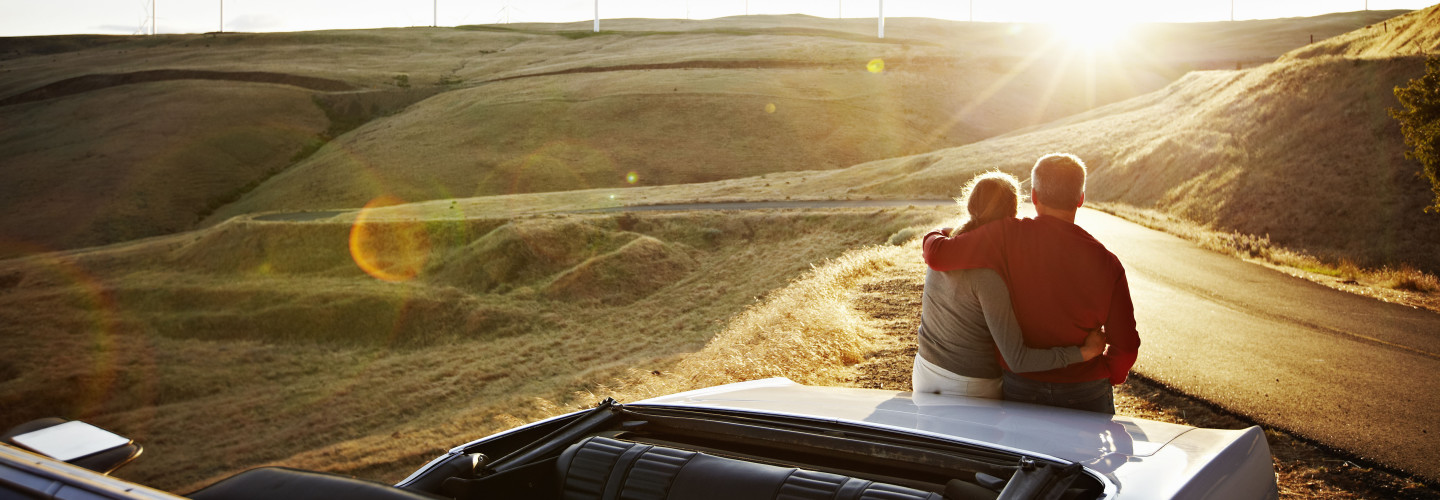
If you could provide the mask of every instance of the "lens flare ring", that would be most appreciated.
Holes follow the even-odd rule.
[[[377,209],[404,204],[403,200],[386,194],[366,204],[357,216],[349,235],[349,249],[353,260],[360,269],[374,278],[393,283],[407,282],[419,275],[430,256],[431,245],[423,222],[417,218],[395,217],[403,214],[389,213],[387,219],[381,220]]]

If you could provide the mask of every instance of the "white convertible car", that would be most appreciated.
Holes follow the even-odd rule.
[[[249,470],[185,495],[198,500],[351,498],[358,499],[751,499],[1265,499],[1279,496],[1269,449],[1262,429],[1220,430],[999,401],[876,390],[802,386],[779,378],[725,385],[626,404],[607,401],[597,407],[513,429],[458,446],[393,486],[328,474],[272,467]],[[0,445],[0,498],[98,499],[103,498],[180,498],[6,445]],[[114,464],[90,464],[90,469],[109,469]]]

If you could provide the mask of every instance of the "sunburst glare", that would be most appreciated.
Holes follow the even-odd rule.
[[[1144,10],[1135,5],[1123,6],[1114,1],[1105,2],[1056,3],[1044,13],[1039,15],[1041,21],[1049,25],[1054,36],[1054,42],[1069,49],[1090,52],[1108,51],[1122,47],[1129,42],[1129,35],[1132,25],[1141,20],[1137,15]]]
[[[1129,42],[1129,35],[1132,24],[1121,20],[1102,18],[1089,17],[1051,23],[1051,27],[1060,43],[1073,49],[1078,49],[1090,51],[1109,50],[1120,48]]]

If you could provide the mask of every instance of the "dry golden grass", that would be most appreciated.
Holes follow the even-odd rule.
[[[162,69],[197,69],[221,71],[266,71],[339,80],[365,88],[395,88],[397,75],[406,74],[413,87],[433,85],[457,70],[458,62],[483,51],[495,52],[535,36],[516,33],[479,33],[443,28],[409,28],[401,29],[348,30],[284,33],[227,33],[215,35],[16,37],[2,41],[6,50],[0,53],[0,62],[7,71],[0,72],[0,95],[8,96],[57,81],[89,74],[106,74]],[[493,66],[466,66],[478,74],[495,71]]]
[[[1372,58],[1386,58],[1404,56],[1421,56],[1434,53],[1440,49],[1440,31],[1434,28],[1440,24],[1440,5],[1434,5],[1407,14],[1369,24],[1362,29],[1356,29],[1343,35],[1323,40],[1287,53],[1282,59],[1296,59],[1329,56]]]
[[[275,463],[394,479],[451,445],[577,404],[578,393],[609,394],[601,383],[655,370],[670,373],[685,354],[698,350],[723,330],[726,321],[790,279],[857,246],[883,244],[898,230],[935,219],[934,208],[675,214],[540,216],[507,220],[457,219],[427,221],[422,229],[428,240],[426,265],[411,282],[391,283],[371,278],[357,267],[346,248],[351,226],[345,222],[232,222],[195,233],[124,246],[0,261],[0,334],[7,357],[0,359],[0,428],[48,414],[87,419],[145,442],[147,457],[122,472],[129,479],[182,491],[250,466]],[[831,309],[795,312],[823,330]],[[461,278],[490,272],[513,276],[490,285]],[[526,261],[526,252],[550,252],[542,258]],[[836,345],[836,357],[859,347]]]
[[[605,55],[614,64],[655,59],[682,59],[668,64],[682,65],[715,57],[728,68],[681,67],[551,76],[510,80],[446,93],[413,106],[400,115],[371,123],[329,146],[218,216],[267,210],[354,207],[388,192],[410,201],[529,192],[568,191],[599,187],[682,184],[797,170],[834,169],[876,159],[915,153],[960,144],[1087,108],[1079,89],[1062,89],[1040,108],[1025,90],[1065,69],[1043,63],[1023,70],[985,101],[971,100],[992,81],[1004,81],[1010,66],[981,66],[946,59],[943,64],[904,64],[904,59],[942,58],[942,48],[924,47],[903,50],[890,44],[859,44],[822,37],[797,36],[783,42],[767,37],[709,35],[694,41],[667,37],[638,37],[624,46],[631,52]],[[883,74],[868,73],[864,63],[874,58],[893,59]],[[788,67],[764,67],[779,62]]]
[[[564,40],[538,39],[507,48],[503,54],[546,54],[545,63],[495,74],[496,78],[556,73],[591,67],[636,67],[626,71],[577,73],[508,80],[447,93],[360,129],[223,212],[221,217],[256,211],[354,207],[387,193],[412,201],[529,192],[563,191],[625,186],[632,171],[638,185],[674,185],[797,170],[825,170],[971,142],[1153,90],[1191,69],[1278,55],[1273,50],[1298,43],[1275,35],[1301,26],[1327,34],[1340,34],[1347,23],[1367,22],[1352,15],[1321,20],[1193,26],[1154,25],[1125,53],[1101,59],[1098,72],[1053,43],[1040,27],[900,20],[893,32],[916,34],[882,41],[853,36],[866,30],[852,22],[833,24],[807,17],[756,18],[785,28],[746,28],[743,21],[719,21],[711,31],[706,23],[632,21],[621,23],[616,32]],[[887,62],[883,74],[869,74],[864,63],[877,58]],[[514,28],[526,34],[567,30],[563,26]],[[1072,86],[1053,84],[1087,74]]]
[[[1326,36],[1369,23],[1382,13],[1358,13],[1312,19],[1155,27],[1127,58],[1144,64],[1114,62],[1083,85],[1052,86],[1063,75],[1086,73],[1052,46],[1040,27],[909,19],[892,19],[891,39],[874,39],[866,22],[791,16],[760,16],[709,21],[623,20],[594,37],[579,25],[530,25],[213,35],[20,37],[0,40],[0,100],[75,77],[153,70],[255,72],[331,80],[363,90],[325,93],[269,84],[198,81],[144,83],[1,107],[0,159],[19,167],[0,173],[0,185],[17,189],[3,198],[26,202],[7,209],[0,257],[22,253],[17,247],[74,248],[180,231],[281,169],[293,170],[207,221],[207,225],[247,211],[358,207],[385,193],[413,201],[507,193],[626,186],[630,171],[641,186],[697,182],[785,171],[842,168],[856,163],[964,144],[1154,90],[1189,70],[1277,56],[1301,42],[1281,34],[1299,30]],[[581,70],[610,66],[620,71],[486,81]],[[876,57],[888,61],[884,74],[869,74],[865,64]],[[294,165],[335,134],[342,137],[311,159]]]
[[[435,415],[437,420],[408,424],[393,434],[379,434],[336,444],[288,458],[283,464],[397,480],[448,445],[554,415],[588,407],[606,397],[631,401],[726,383],[780,376],[812,385],[841,384],[853,376],[853,368],[872,351],[872,332],[863,315],[851,308],[851,296],[857,284],[893,265],[895,261],[913,259],[911,247],[871,246],[853,249],[817,265],[744,309],[698,350],[655,359],[650,363],[591,373],[587,382],[570,382],[582,390],[550,396],[538,394],[509,398],[510,404],[498,404]]]
[[[166,82],[101,90],[60,100],[0,106],[0,163],[4,164],[0,192],[0,258],[23,254],[21,245],[28,244],[55,249],[90,246],[186,230],[212,210],[239,197],[241,188],[287,166],[327,125],[324,114],[310,102],[309,92],[284,87],[218,82]]]
[[[817,385],[831,384],[845,377],[849,367],[861,361],[870,349],[872,332],[849,305],[849,297],[858,282],[886,266],[888,260],[897,258],[895,247],[875,246],[855,249],[816,267],[810,272],[768,295],[764,300],[730,321],[701,351],[680,361],[664,380],[646,383],[635,396],[648,397],[733,382],[780,376],[802,383]]]

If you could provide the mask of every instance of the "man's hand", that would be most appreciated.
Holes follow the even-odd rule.
[[[1086,330],[1088,334],[1081,347],[1082,358],[1087,361],[1104,354],[1107,346],[1107,339],[1103,327],[1099,328]]]

